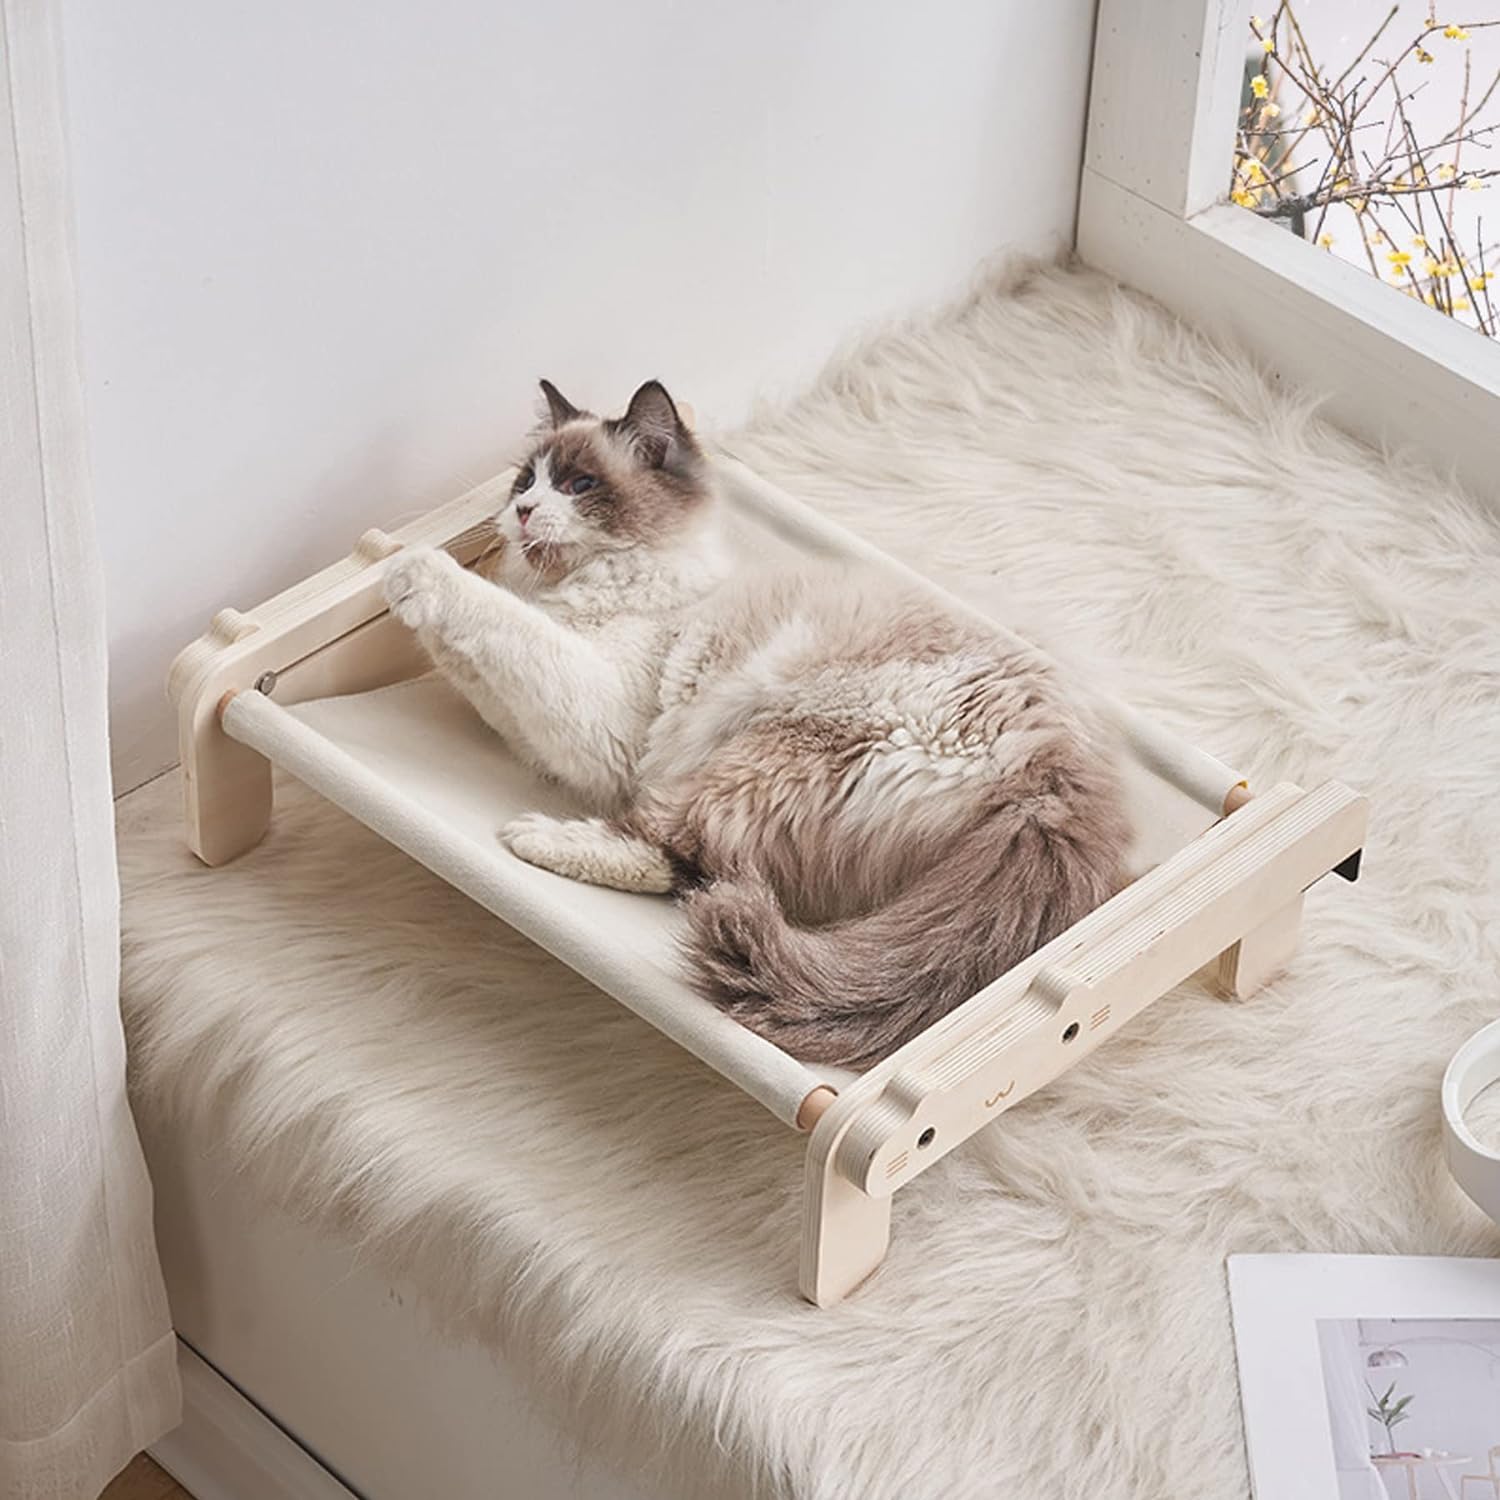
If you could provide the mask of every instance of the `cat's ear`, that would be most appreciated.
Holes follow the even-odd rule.
[[[685,442],[691,444],[691,436],[682,422],[673,400],[659,380],[649,380],[639,387],[632,397],[624,417],[618,422],[618,429],[629,437],[636,451],[644,461],[653,467],[664,467],[676,448]]]
[[[545,398],[553,427],[558,427],[581,416],[582,412],[571,404],[549,380],[542,379],[539,385]]]

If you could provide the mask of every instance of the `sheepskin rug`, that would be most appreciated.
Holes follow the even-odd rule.
[[[996,277],[942,315],[874,336],[836,361],[802,399],[761,413],[729,445],[767,476],[968,594],[988,593],[1141,706],[1264,782],[1339,777],[1370,792],[1375,817],[1361,882],[1315,887],[1295,967],[1249,1004],[1223,1003],[1191,983],[897,1197],[891,1255],[879,1276],[840,1308],[820,1313],[794,1293],[801,1142],[624,1010],[330,807],[283,783],[272,836],[233,867],[208,873],[181,852],[173,777],[122,804],[126,998],[137,1108],[217,1136],[263,1192],[420,1285],[436,1318],[499,1349],[584,1443],[665,1493],[875,1500],[1064,1496],[1108,1500],[1243,1496],[1247,1487],[1224,1264],[1232,1251],[1500,1254],[1500,1235],[1448,1182],[1439,1155],[1437,1081],[1452,1049],[1496,1012],[1500,940],[1500,522],[1415,463],[1365,450],[1146,302],[1080,270],[1026,269]]]

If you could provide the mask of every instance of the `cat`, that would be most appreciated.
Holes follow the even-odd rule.
[[[929,594],[858,566],[749,570],[730,554],[707,459],[660,382],[642,384],[621,418],[600,420],[542,382],[548,414],[495,522],[504,542],[494,581],[464,570],[444,551],[418,548],[392,557],[385,578],[390,611],[414,631],[438,668],[529,766],[569,790],[588,813],[575,819],[526,814],[499,832],[518,858],[571,878],[630,891],[676,894],[686,916],[687,970],[695,988],[750,1029],[804,1060],[862,1068],[891,1052],[1119,889],[1131,836],[1110,741],[1039,653],[949,614]]]

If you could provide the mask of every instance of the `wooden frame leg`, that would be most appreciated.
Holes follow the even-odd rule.
[[[226,735],[216,721],[182,743],[182,784],[189,848],[210,867],[224,864],[256,845],[267,832],[272,810],[273,788],[271,764],[262,755]]]
[[[878,1268],[888,1248],[890,1233],[891,1197],[870,1197],[835,1171],[831,1160],[820,1164],[810,1155],[805,1191],[800,1286],[803,1295],[820,1308],[837,1304]]]
[[[1299,939],[1304,897],[1300,894],[1220,955],[1217,976],[1219,985],[1226,994],[1239,998],[1247,998],[1275,977],[1287,964],[1295,951]]]

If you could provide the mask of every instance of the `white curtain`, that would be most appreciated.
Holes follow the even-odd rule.
[[[92,524],[79,388],[55,0],[0,0],[0,622],[0,1500],[91,1500],[134,1453],[176,1424],[180,1405],[174,1344],[152,1231],[150,1187],[125,1095],[123,1041],[118,1006],[118,900],[107,750],[103,598]]]
[[[1379,1472],[1370,1460],[1370,1424],[1366,1412],[1371,1402],[1362,1376],[1363,1359],[1355,1322],[1330,1320],[1317,1323],[1325,1389],[1329,1408],[1339,1500],[1388,1500],[1388,1491]]]

